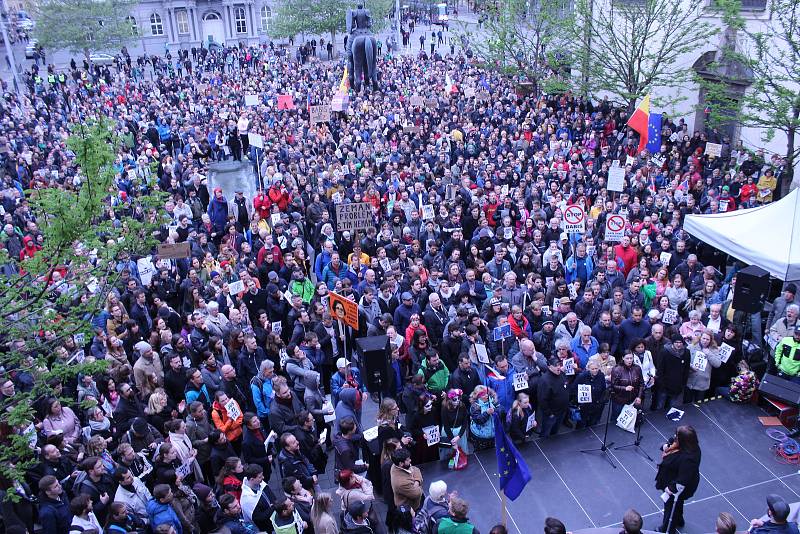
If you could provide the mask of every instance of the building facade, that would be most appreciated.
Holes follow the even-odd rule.
[[[269,40],[268,32],[277,8],[274,4],[265,0],[167,0],[159,1],[145,0],[136,4],[130,17],[130,22],[141,39],[142,48],[149,53],[162,53],[166,48],[175,49],[197,47],[202,43],[207,47],[213,43],[220,45],[255,44]]]

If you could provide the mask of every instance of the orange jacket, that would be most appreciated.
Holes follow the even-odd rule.
[[[229,418],[226,408],[215,401],[212,408],[212,419],[214,424],[219,431],[225,434],[228,441],[231,442],[238,440],[242,434],[243,414],[239,408],[240,415],[235,419]]]

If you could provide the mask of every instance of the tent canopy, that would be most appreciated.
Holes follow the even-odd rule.
[[[760,207],[717,214],[687,216],[683,228],[693,236],[746,263],[758,266],[770,272],[772,276],[785,281],[800,280],[800,188],[796,188],[785,197],[777,202]]]

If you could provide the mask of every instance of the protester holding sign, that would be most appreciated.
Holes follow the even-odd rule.
[[[612,420],[616,420],[624,405],[633,404],[637,409],[641,409],[645,388],[641,367],[635,364],[633,354],[629,352],[623,356],[622,361],[612,370],[610,387],[611,387],[612,415],[611,416]]]
[[[718,348],[712,331],[706,330],[688,346],[691,357],[691,363],[686,385],[686,390],[683,401],[687,403],[702,401],[710,387],[712,368],[718,368],[721,364]]]
[[[604,375],[601,371],[599,363],[596,359],[590,359],[586,366],[586,369],[579,374],[572,385],[572,395],[577,401],[577,405],[581,415],[581,421],[578,423],[577,428],[586,427],[591,427],[599,422],[603,412],[606,402],[606,380]]]

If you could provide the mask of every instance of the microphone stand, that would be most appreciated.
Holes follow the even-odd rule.
[[[604,458],[609,462],[612,467],[616,469],[616,465],[609,455],[610,449],[614,443],[607,443],[608,432],[611,416],[612,409],[611,408],[610,395],[605,402],[607,406],[607,415],[602,443],[601,447],[581,450],[579,451],[583,453],[601,452]]]
[[[642,440],[641,434],[641,430],[643,425],[644,414],[643,410],[639,409],[637,414],[637,418],[635,439],[633,443],[628,444],[620,446],[614,448],[614,450],[618,450],[630,447],[632,447],[640,453],[651,462],[654,462],[653,458],[647,454],[645,450],[641,448],[640,444]],[[640,421],[639,416],[642,416]]]

